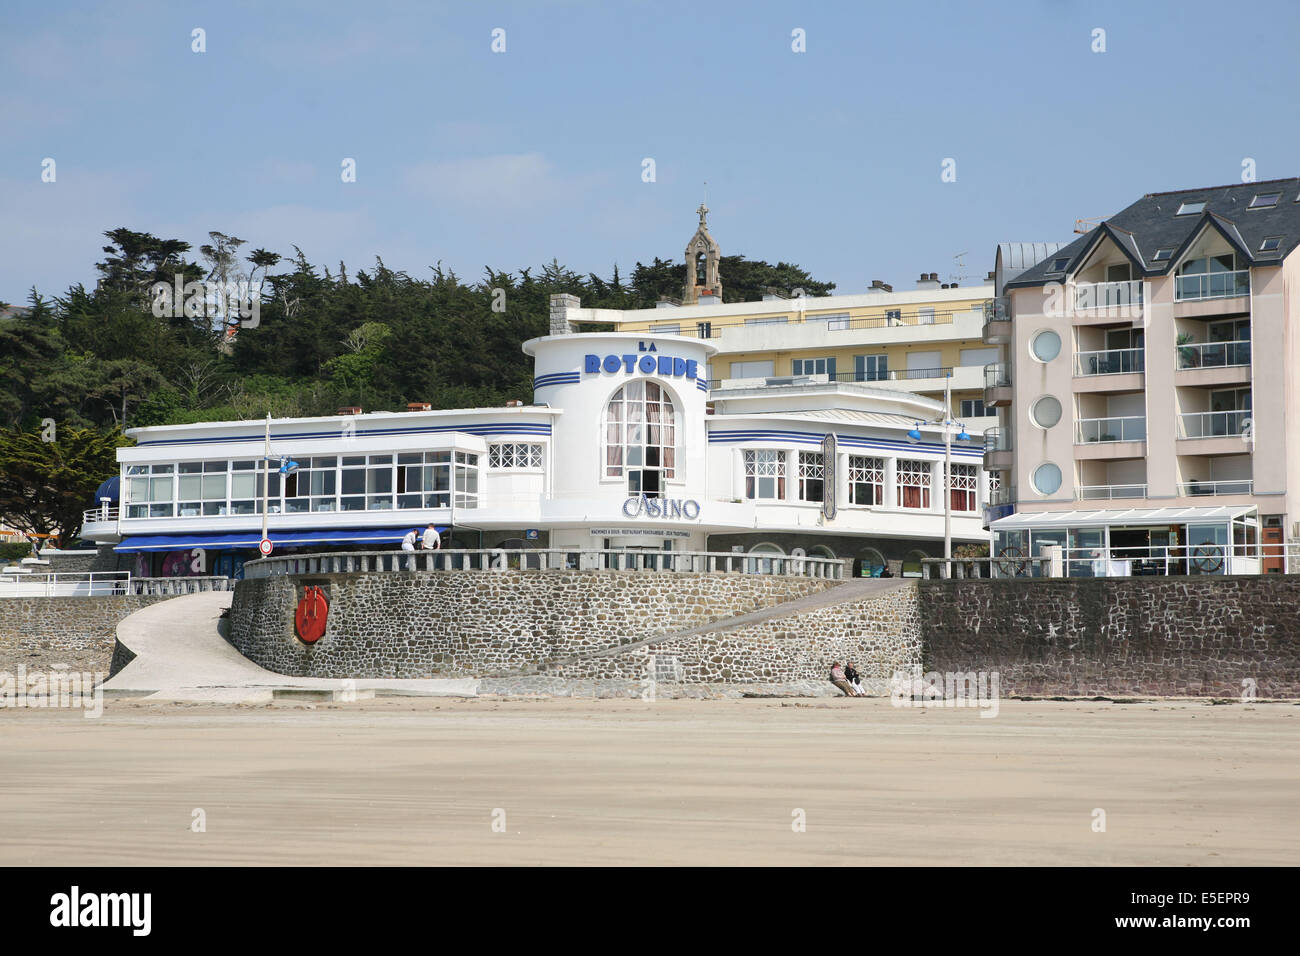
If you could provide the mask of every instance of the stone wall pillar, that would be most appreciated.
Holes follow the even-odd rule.
[[[549,335],[563,335],[574,334],[575,330],[568,317],[569,310],[577,310],[580,306],[580,300],[577,296],[562,293],[550,296],[550,309],[549,314],[550,322]]]

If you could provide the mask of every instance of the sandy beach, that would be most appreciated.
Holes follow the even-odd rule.
[[[888,700],[505,700],[480,698],[242,707],[109,700],[103,718],[86,720],[78,711],[0,711],[0,758],[5,782],[0,811],[0,864],[74,865],[373,864],[989,864],[1178,865],[1300,863],[1300,707],[1286,703],[1004,701],[992,720],[971,709],[895,709]],[[195,810],[202,810],[207,831],[194,833]],[[1096,809],[1105,813],[1105,832],[1095,831]]]

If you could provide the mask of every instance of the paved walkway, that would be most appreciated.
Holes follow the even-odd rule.
[[[209,592],[169,599],[131,614],[117,625],[117,640],[137,656],[102,686],[106,696],[147,696],[152,700],[166,700],[253,703],[268,702],[276,698],[321,696],[331,699],[347,700],[383,696],[477,696],[477,679],[340,679],[293,677],[272,672],[244,657],[222,636],[220,616],[233,600],[230,592]]]

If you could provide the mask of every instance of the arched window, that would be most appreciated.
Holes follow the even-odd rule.
[[[864,577],[879,577],[887,565],[886,559],[876,548],[864,548],[859,551],[857,557],[859,574]]]
[[[671,398],[664,386],[652,381],[634,380],[617,390],[607,405],[604,419],[605,477],[627,477],[628,494],[662,498],[666,480],[675,478],[676,411]]]
[[[769,557],[750,557],[748,561],[748,573],[774,574],[781,570],[780,563]],[[776,544],[769,542],[763,542],[751,547],[749,554],[755,555],[783,556],[785,552]]]
[[[923,569],[922,560],[929,557],[925,551],[917,549],[909,552],[904,559],[902,565],[902,577],[919,577],[923,576]]]

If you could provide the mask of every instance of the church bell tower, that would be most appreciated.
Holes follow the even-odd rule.
[[[701,294],[712,294],[718,303],[722,301],[722,287],[719,272],[720,249],[708,230],[706,218],[709,210],[703,203],[697,210],[699,217],[699,227],[685,249],[686,276],[684,286],[683,305],[697,305]]]

